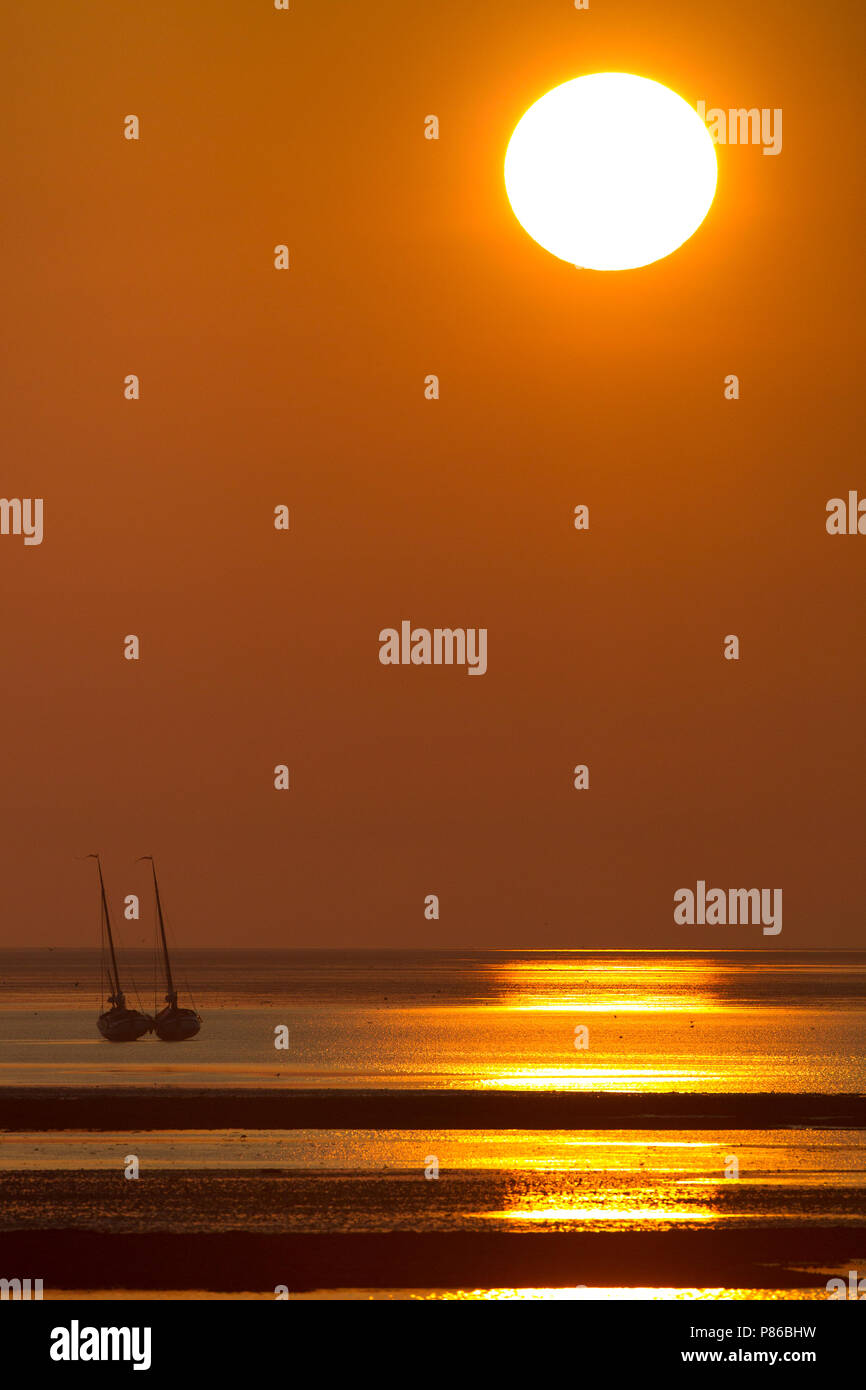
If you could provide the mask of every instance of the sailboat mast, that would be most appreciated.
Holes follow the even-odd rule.
[[[97,866],[103,917],[106,927],[109,946],[113,980],[113,991],[119,1005],[122,998],[117,963],[108,907],[107,903],[104,883],[99,856],[95,855]]]
[[[154,884],[155,896],[163,954],[167,988],[169,998],[173,1003],[176,996],[172,978],[163,915],[154,862],[151,857],[151,862]]]

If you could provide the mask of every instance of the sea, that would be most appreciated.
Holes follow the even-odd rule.
[[[44,1088],[46,1101],[68,1088],[191,1088],[232,1095],[247,1088],[369,1092],[419,1090],[621,1093],[866,1093],[866,954],[853,952],[187,951],[176,958],[180,1004],[195,1004],[204,1022],[197,1038],[171,1045],[149,1036],[126,1046],[105,1042],[97,1031],[100,964],[96,951],[46,949],[0,951],[0,1232],[95,1231],[124,1237],[164,1231],[191,1236],[237,1232],[267,1236],[415,1235],[738,1231],[758,1243],[762,1230],[849,1231],[866,1253],[866,1146],[863,1129],[821,1124],[719,1131],[708,1128],[242,1130],[235,1126],[197,1130],[137,1130],[2,1130],[3,1088]],[[814,1275],[759,1286],[620,1279],[551,1288],[509,1279],[507,1286],[389,1285],[386,1270],[374,1286],[298,1288],[291,1296],[310,1299],[826,1298],[827,1260],[816,1257]],[[151,1013],[160,1002],[157,963],[149,952],[125,954],[120,970],[129,1003]],[[74,1297],[270,1297],[273,1288],[101,1289],[82,1277]],[[132,1152],[143,1176],[132,1185],[121,1173]]]

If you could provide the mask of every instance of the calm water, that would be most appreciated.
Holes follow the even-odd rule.
[[[108,1044],[96,1033],[98,958],[92,951],[0,951],[0,1085],[134,1085],[215,1087],[574,1089],[588,1091],[866,1091],[866,955],[854,953],[442,953],[192,952],[178,959],[180,981],[188,978],[205,1024],[197,1039],[172,1047],[150,1037],[124,1047]],[[244,1131],[0,1133],[0,1231],[95,1230],[133,1237],[148,1232],[289,1234],[500,1232],[504,1233],[739,1230],[760,1251],[763,1228],[849,1229],[866,1266],[866,1139],[861,1131],[818,1127],[780,1130],[382,1131]],[[291,1297],[325,1299],[824,1298],[827,1270],[817,1260],[813,1288],[625,1287],[601,1288],[321,1289]],[[123,976],[130,1002],[153,1011],[153,956],[133,953],[124,958]],[[126,1183],[121,1173],[130,1152],[140,1159],[142,1178]],[[162,1291],[162,1297],[211,1297],[207,1290]],[[289,1028],[289,1050],[274,1048],[275,1028]],[[575,1049],[575,1028],[589,1029],[589,1048]],[[84,1274],[76,1297],[100,1296]],[[423,1171],[435,1154],[441,1176],[428,1182]],[[732,1154],[740,1164],[738,1181],[724,1175]],[[273,1298],[253,1285],[245,1297]],[[112,1289],[110,1297],[143,1296]]]
[[[825,1299],[827,1295],[823,1284],[808,1289],[680,1288],[518,1288],[449,1289],[327,1289],[291,1294],[292,1301],[621,1301],[748,1301],[803,1301]],[[109,1290],[85,1290],[46,1291],[45,1300],[127,1300],[168,1299],[175,1301],[208,1299],[229,1301],[246,1300],[274,1301],[272,1291],[223,1294],[205,1290],[179,1290],[159,1292]]]
[[[135,1133],[15,1134],[0,1145],[0,1229],[42,1226],[45,1203],[61,1216],[64,1227],[88,1227],[99,1204],[101,1229],[156,1230],[170,1212],[170,1229],[191,1233],[237,1229],[262,1232],[485,1231],[567,1231],[696,1228],[712,1221],[743,1229],[771,1219],[774,1225],[866,1225],[866,1137],[857,1130],[711,1131],[583,1131],[579,1132],[371,1131]],[[133,1187],[121,1179],[121,1168],[132,1148],[146,1178]],[[736,1154],[740,1167],[739,1181],[724,1177],[729,1155]],[[440,1164],[438,1181],[426,1180],[425,1169],[433,1153]]]
[[[149,1084],[236,1086],[568,1089],[637,1091],[866,1091],[866,958],[863,954],[757,953],[457,953],[193,952],[179,960],[179,977],[188,977],[205,1021],[199,1037],[181,1045],[162,1044],[152,1037],[120,1047],[104,1042],[96,1031],[98,960],[94,951],[0,951],[0,1085]],[[145,1011],[153,1008],[153,955],[133,952],[124,959],[124,975],[131,1003],[136,981]],[[289,1028],[290,1048],[276,1051],[273,1031],[282,1024]],[[574,1049],[577,1026],[589,1028],[589,1049]]]

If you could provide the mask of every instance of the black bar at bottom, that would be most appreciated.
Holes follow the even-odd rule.
[[[680,1379],[699,1379],[710,1369],[734,1374],[743,1367],[759,1366],[776,1378],[779,1371],[809,1372],[818,1385],[845,1369],[852,1375],[860,1364],[865,1321],[859,1303],[849,1299],[794,1302],[581,1302],[541,1323],[536,1312],[501,1325],[494,1310],[484,1314],[484,1323],[468,1327],[462,1312],[453,1324],[446,1312],[431,1323],[420,1313],[374,1313],[375,1345],[368,1340],[370,1324],[355,1323],[356,1314],[329,1306],[302,1310],[291,1298],[264,1302],[52,1301],[0,1303],[0,1326],[5,1364],[16,1366],[16,1383],[41,1383],[44,1375],[59,1383],[70,1376],[133,1375],[133,1384],[155,1375],[176,1386],[192,1375],[200,1385],[212,1374],[223,1384],[233,1374],[243,1374],[245,1385],[283,1373],[294,1380],[302,1364],[306,1384],[334,1375],[336,1356],[346,1357],[346,1373],[355,1379],[360,1361],[371,1367],[372,1348],[387,1383],[432,1384],[440,1357],[443,1375],[453,1376],[458,1364],[470,1371],[460,1347],[476,1356],[484,1346],[483,1368],[488,1381],[497,1370],[494,1358],[508,1353],[510,1384],[519,1379],[521,1359],[536,1379],[560,1359],[565,1348],[583,1368],[606,1372],[615,1386],[628,1374],[640,1373],[648,1383],[673,1371]],[[409,1325],[417,1338],[412,1355],[403,1339]]]

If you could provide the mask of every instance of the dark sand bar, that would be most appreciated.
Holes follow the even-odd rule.
[[[7,1232],[2,1237],[5,1264],[8,1269],[38,1270],[47,1289],[118,1288],[269,1292],[282,1284],[292,1291],[332,1288],[448,1288],[597,1286],[806,1288],[824,1284],[827,1268],[862,1268],[866,1251],[866,1228],[818,1228],[762,1227],[759,1231],[725,1230],[651,1232],[486,1234],[471,1233],[299,1234],[107,1234],[77,1230]]]
[[[122,1088],[86,1088],[12,1087],[0,1089],[0,1131],[96,1130],[119,1131],[206,1129],[406,1129],[427,1131],[453,1129],[516,1129],[527,1130],[607,1128],[656,1129],[772,1129],[805,1125],[829,1128],[866,1128],[866,1096],[861,1094],[767,1093],[601,1093],[440,1090],[432,1091],[397,1090],[377,1091],[262,1089],[233,1090],[177,1087],[160,1089],[129,1086]]]

